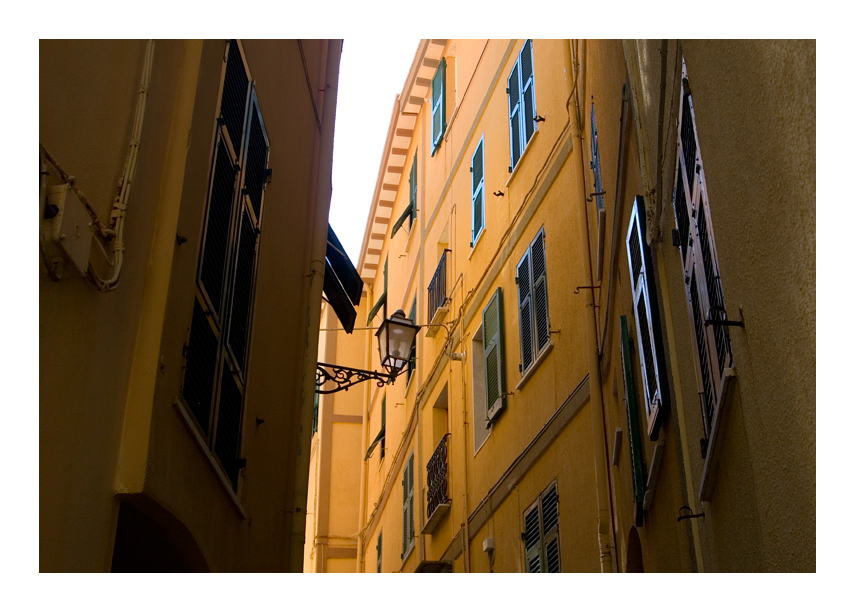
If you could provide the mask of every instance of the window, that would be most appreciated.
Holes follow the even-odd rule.
[[[381,574],[382,570],[382,531],[378,536],[376,548],[377,553],[377,557],[376,572]]]
[[[446,60],[442,57],[432,82],[432,157],[440,145],[446,128],[445,105],[445,90]]]
[[[531,367],[537,358],[549,346],[549,320],[548,315],[544,227],[542,227],[530,245],[517,267],[518,302],[521,346],[521,363],[520,370],[523,374]]]
[[[476,243],[481,234],[485,224],[485,216],[484,205],[485,201],[484,190],[484,136],[483,134],[473,155],[471,168],[472,178],[472,224],[471,247]]]
[[[633,293],[633,309],[636,325],[638,351],[649,438],[653,441],[657,439],[660,426],[668,411],[668,395],[664,393],[662,384],[666,373],[659,318],[653,275],[650,250],[644,238],[645,218],[644,202],[641,196],[637,196],[631,214],[626,243],[631,289]]]
[[[561,562],[558,527],[559,523],[557,482],[555,482],[524,512],[524,521],[525,531],[523,535],[524,541],[526,572],[535,573],[547,572],[552,573],[561,573]]]
[[[678,119],[676,179],[673,200],[677,229],[677,239],[683,260],[686,296],[691,324],[695,332],[692,336],[702,409],[705,438],[702,442],[702,455],[706,458],[711,456],[710,449],[715,443],[724,400],[733,362],[727,326],[715,323],[728,319],[725,306],[715,245],[703,164],[700,151],[692,96],[684,61],[681,88],[681,106]],[[709,499],[708,461],[706,462],[701,484],[701,500]]]
[[[255,285],[258,246],[266,185],[270,174],[268,166],[269,142],[254,86],[238,42],[232,39],[227,46],[218,118],[216,124],[214,148],[196,282],[196,294],[187,346],[182,394],[199,428],[219,461],[233,488],[237,491],[238,473],[244,462],[240,457],[243,396],[246,383],[252,307]]]
[[[412,162],[409,181],[409,206],[396,221],[393,226],[391,233],[390,238],[394,237],[397,232],[402,226],[405,220],[409,220],[409,228],[411,228],[417,216],[417,155],[415,154]]]
[[[382,460],[385,456],[385,436],[386,396],[384,395],[381,402],[381,423],[379,431],[375,438],[369,447],[363,461],[368,461],[376,446],[380,445],[380,450],[379,459]]]
[[[412,452],[405,466],[402,483],[403,489],[403,536],[402,559],[404,559],[413,547],[415,543],[414,514],[414,456]]]
[[[415,371],[416,353],[416,338],[414,338],[409,355],[406,377],[407,384],[409,383],[412,376]],[[415,296],[413,301],[409,316],[411,322],[415,322],[416,318],[417,302]]]
[[[502,303],[502,288],[499,287],[483,311],[482,316],[482,323],[485,389],[486,403],[486,416],[489,421],[493,421],[499,412],[505,408],[506,404],[505,384],[503,308]]]
[[[384,278],[384,291],[375,304],[369,313],[367,319],[367,326],[371,325],[373,319],[377,315],[381,308],[383,308],[383,317],[384,321],[387,317],[386,309],[388,284],[388,256],[385,260],[383,272]]]
[[[536,114],[532,41],[527,39],[513,67],[509,77],[507,91],[509,98],[510,153],[511,161],[509,172],[515,167],[523,151],[536,130]]]

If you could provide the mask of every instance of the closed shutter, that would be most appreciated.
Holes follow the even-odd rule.
[[[484,225],[484,139],[483,136],[477,147],[472,159],[472,225],[471,246],[474,244],[479,236]]]
[[[652,441],[657,439],[659,427],[666,413],[666,399],[662,387],[665,371],[657,305],[656,301],[651,295],[653,291],[653,281],[650,249],[645,242],[645,207],[641,196],[637,196],[631,215],[626,241],[631,288],[633,293],[633,307],[636,324],[638,348],[648,427],[648,434]]]
[[[444,57],[440,62],[432,82],[432,156],[438,148],[443,136],[446,127],[445,118],[445,81],[446,63]]]
[[[417,154],[414,154],[413,162],[411,166],[410,179],[409,185],[410,189],[411,226],[417,217]]]
[[[414,466],[414,457],[412,453],[404,469],[403,484],[403,497],[404,501],[403,510],[403,537],[402,558],[407,554],[411,546],[415,536],[414,515],[414,503],[413,492],[414,480],[413,476]]]
[[[237,259],[235,271],[233,300],[229,331],[229,344],[241,373],[245,376],[246,370],[247,350],[252,300],[254,287],[256,257],[258,240],[256,229],[251,219],[248,211],[244,210],[242,216],[239,232],[239,239]]]
[[[678,148],[676,178],[673,200],[679,243],[684,264],[684,275],[689,312],[694,331],[692,338],[696,356],[705,436],[710,437],[725,390],[724,371],[732,366],[733,360],[727,326],[706,325],[706,321],[727,320],[726,311],[710,217],[710,207],[705,187],[704,170],[698,140],[692,96],[684,64],[681,91],[681,104],[678,122]]]
[[[514,66],[509,77],[507,91],[509,98],[509,123],[510,139],[509,143],[511,160],[509,170],[510,172],[516,165],[521,153],[521,99],[519,60]]]
[[[521,100],[523,107],[522,125],[523,129],[523,150],[532,137],[536,128],[534,119],[536,114],[535,101],[534,73],[532,43],[532,40],[527,40],[525,43],[520,55],[520,69],[522,92]]]
[[[551,573],[557,573],[561,572],[561,563],[559,545],[559,528],[558,495],[557,488],[554,484],[546,493],[542,495],[541,504],[543,522],[544,546],[544,552],[546,572]]]
[[[525,527],[524,538],[524,542],[526,566],[526,572],[531,573],[540,573],[542,568],[541,557],[541,525],[539,514],[539,508],[537,503],[524,515],[524,523]]]
[[[517,268],[518,302],[521,351],[521,370],[525,372],[534,361],[533,342],[533,326],[531,279],[530,253],[528,249]]]
[[[549,341],[549,323],[547,293],[545,245],[545,236],[543,226],[531,245],[532,280],[533,288],[532,292],[534,301],[535,354],[536,356],[545,348]]]
[[[217,334],[209,323],[205,310],[197,298],[194,304],[189,340],[185,349],[186,359],[182,395],[204,434],[208,434],[210,425],[215,376],[218,342]]]
[[[504,410],[506,403],[505,393],[504,336],[502,293],[502,288],[499,286],[482,314],[482,322],[484,349],[484,367],[486,386],[486,396],[487,416],[489,420],[493,420],[499,411]]]
[[[234,152],[239,152],[242,147],[249,81],[246,67],[243,60],[239,45],[236,40],[230,40],[226,52],[226,67],[220,107],[220,117],[228,135]]]
[[[407,382],[409,382],[415,370],[416,352],[416,338],[414,338],[409,355],[406,377]],[[410,311],[409,318],[412,322],[416,322],[416,314],[417,304],[415,297]]]
[[[220,461],[232,485],[236,490],[239,467],[238,461],[240,450],[242,412],[243,391],[237,378],[228,367],[223,368],[214,445],[215,454]]]

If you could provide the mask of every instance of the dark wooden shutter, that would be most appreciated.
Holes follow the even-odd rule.
[[[541,555],[541,525],[539,513],[539,505],[536,503],[524,516],[524,524],[525,528],[524,537],[524,542],[526,566],[526,572],[531,573],[538,573],[542,572]]]
[[[559,519],[557,486],[553,485],[541,498],[541,507],[543,523],[544,545],[544,553],[546,572],[551,573],[557,573],[561,572],[561,564],[559,544]]]
[[[635,508],[635,526],[642,527],[644,518],[643,508],[645,489],[645,470],[642,457],[642,441],[639,432],[634,379],[631,362],[629,334],[626,316],[620,315],[622,373],[625,392],[625,404],[628,429],[628,437]]]
[[[528,249],[517,268],[518,302],[520,329],[520,334],[522,369],[524,373],[534,361],[533,342],[532,284],[531,279],[530,251]]]
[[[238,42],[234,40],[230,40],[226,50],[227,60],[220,109],[220,118],[225,127],[230,140],[233,151],[237,153],[241,150],[244,131],[244,123],[249,85],[249,79]]]
[[[381,574],[382,570],[382,532],[378,537],[376,548],[377,556],[376,572]]]
[[[532,292],[534,298],[533,302],[535,341],[535,352],[536,356],[545,348],[549,341],[549,322],[547,292],[545,242],[545,236],[543,226],[531,244]]]
[[[513,169],[516,165],[521,153],[521,93],[519,59],[514,66],[508,79],[508,86],[507,90],[509,98],[509,123],[510,139],[509,143],[510,153],[510,166],[509,170]]]
[[[209,301],[209,308],[219,323],[222,316],[222,303],[231,226],[234,208],[236,203],[235,194],[237,175],[237,167],[228,151],[222,136],[218,133],[216,149],[214,157],[202,249],[200,254],[199,275],[199,282]]]
[[[631,288],[633,293],[633,307],[636,325],[638,346],[649,438],[656,440],[660,426],[666,414],[667,397],[663,390],[663,383],[665,374],[664,357],[656,298],[651,296],[654,291],[650,249],[645,241],[645,211],[644,202],[641,196],[637,196],[631,214],[626,241]]]
[[[534,73],[532,45],[532,40],[527,40],[524,45],[520,55],[520,73],[522,91],[521,102],[522,104],[523,150],[535,132],[536,126],[534,119],[536,113],[535,102]]]
[[[249,139],[245,161],[244,191],[249,198],[252,207],[256,222],[260,224],[263,195],[267,182],[268,174],[269,141],[260,111],[257,98],[253,87],[250,125],[248,135]]]
[[[483,150],[484,141],[483,136],[477,147],[472,159],[472,232],[471,239],[473,245],[480,233],[484,224],[484,148]]]
[[[504,335],[502,293],[502,288],[498,287],[495,293],[483,311],[482,316],[484,351],[484,367],[486,387],[486,396],[487,416],[489,420],[493,420],[499,411],[506,407],[504,365]]]
[[[443,136],[445,128],[445,79],[446,65],[445,58],[442,58],[436,72],[432,82],[432,156],[438,148]]]
[[[203,433],[208,434],[210,425],[218,345],[218,336],[210,324],[204,308],[197,299],[194,303],[194,307],[188,344],[185,349],[186,359],[182,394],[189,408],[195,417]]]
[[[234,287],[228,342],[241,373],[245,377],[247,362],[247,353],[251,310],[254,286],[257,248],[258,243],[256,229],[251,219],[248,211],[244,210],[242,216],[239,232],[239,239],[237,259],[235,268]]]
[[[222,371],[222,377],[214,444],[214,450],[234,488],[236,489],[239,469],[238,461],[240,450],[243,391],[234,373],[226,366]]]

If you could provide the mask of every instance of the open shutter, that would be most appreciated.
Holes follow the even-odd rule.
[[[238,473],[240,468],[238,461],[240,452],[243,391],[237,378],[227,366],[222,369],[222,376],[219,405],[217,411],[214,450],[234,488],[237,488]]]
[[[519,60],[514,66],[509,77],[507,91],[509,98],[509,126],[510,136],[509,145],[511,157],[509,171],[511,171],[516,165],[521,153],[521,94]]]
[[[533,62],[532,41],[528,39],[525,43],[520,55],[520,67],[522,94],[521,99],[523,115],[521,119],[523,130],[523,150],[532,137],[536,128],[534,119],[536,114],[535,101],[534,74]]]
[[[546,572],[551,573],[561,573],[561,561],[559,545],[559,526],[558,497],[557,486],[553,485],[546,493],[542,495],[541,504],[543,524],[544,544],[544,553]]]
[[[415,535],[413,493],[414,477],[413,479],[414,461],[414,457],[412,453],[405,467],[402,484],[403,486],[403,497],[404,501],[403,512],[403,538],[402,559],[409,550]]]
[[[666,413],[666,399],[662,388],[665,372],[663,361],[663,353],[656,299],[652,299],[653,285],[652,266],[649,247],[645,242],[645,209],[642,197],[637,195],[631,215],[626,241],[631,287],[633,294],[633,307],[636,325],[640,364],[648,427],[648,435],[651,440],[657,440],[659,428]]]
[[[232,150],[236,152],[241,150],[244,131],[244,123],[249,85],[249,79],[238,42],[234,39],[229,41],[227,48],[226,70],[220,106],[220,120],[224,125],[231,142]]]
[[[678,121],[678,149],[675,186],[673,200],[679,243],[683,260],[687,302],[694,331],[693,341],[697,363],[705,438],[712,438],[726,388],[725,370],[732,367],[733,360],[727,327],[708,322],[728,319],[725,306],[712,228],[710,222],[710,209],[705,186],[703,165],[698,140],[693,101],[684,64],[681,88],[681,105]]]
[[[393,238],[397,232],[402,226],[405,221],[412,218],[413,213],[413,209],[412,205],[406,208],[401,215],[396,221],[393,226],[391,233],[390,238]]]
[[[471,247],[479,236],[484,225],[484,139],[483,136],[477,147],[472,159],[472,226]]]
[[[414,337],[409,356],[406,377],[406,381],[409,382],[415,370],[416,352],[416,340]],[[410,311],[409,318],[412,322],[416,322],[416,314],[417,304],[415,297]]]
[[[642,527],[644,518],[643,508],[645,489],[645,470],[642,457],[642,440],[639,433],[636,403],[635,386],[631,361],[629,336],[626,316],[620,315],[622,373],[625,392],[625,405],[628,428],[629,450],[632,471],[631,473],[633,486],[635,509],[635,526]]]
[[[382,570],[382,532],[378,537],[376,548],[377,556],[376,572],[381,574]]]
[[[446,65],[445,58],[442,58],[432,81],[432,156],[438,148],[443,136],[446,127],[445,120],[445,79]]]
[[[368,449],[364,458],[364,462],[368,460],[377,445],[380,444],[380,459],[384,458],[385,452],[385,429],[386,397],[385,395],[382,400],[381,409],[381,425],[378,433]]]
[[[524,515],[525,532],[524,533],[524,542],[526,566],[526,572],[531,573],[538,573],[542,572],[541,553],[541,525],[539,514],[539,507],[537,503]]]
[[[533,297],[533,305],[535,338],[535,355],[539,354],[549,342],[549,323],[546,274],[545,239],[543,226],[531,244],[531,257]]]
[[[384,276],[384,289],[383,293],[379,298],[376,303],[370,311],[367,318],[367,327],[371,324],[372,319],[376,316],[382,307],[384,308],[384,312],[383,319],[386,319],[386,314],[387,290],[388,256],[384,264],[384,268],[383,272]]]
[[[533,325],[531,279],[530,253],[528,249],[517,268],[518,302],[520,329],[521,363],[521,370],[525,372],[534,361],[533,348]]]
[[[486,387],[487,418],[492,421],[499,411],[503,410],[506,406],[505,387],[504,342],[502,288],[499,286],[482,314],[482,322],[484,349],[484,367]]]
[[[218,338],[207,317],[204,308],[197,299],[194,304],[189,340],[185,350],[186,358],[182,395],[197,421],[203,433],[208,434],[211,417],[211,410],[217,360]]]
[[[590,130],[591,128],[591,155],[592,157],[591,166],[594,178],[594,190],[596,194],[596,211],[602,211],[605,209],[603,195],[604,190],[602,182],[600,158],[599,156],[598,135],[596,121],[594,101],[591,106]]]

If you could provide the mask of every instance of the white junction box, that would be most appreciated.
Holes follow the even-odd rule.
[[[47,208],[56,210],[55,216],[49,219],[43,219],[41,229],[49,259],[53,263],[62,258],[72,262],[82,275],[86,275],[89,263],[92,235],[91,228],[91,219],[85,207],[71,188],[71,184],[62,184],[51,188],[47,198]]]

